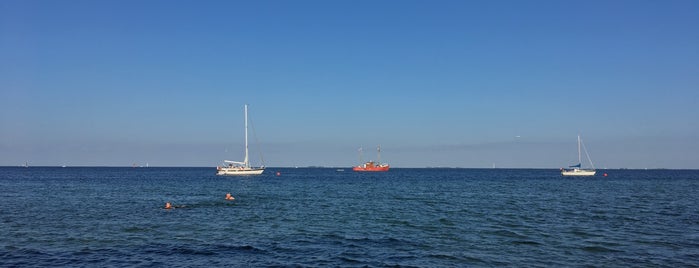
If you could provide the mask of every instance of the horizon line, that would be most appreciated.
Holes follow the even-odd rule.
[[[215,168],[215,166],[133,166],[111,165],[48,165],[26,166],[18,165],[4,166],[0,165],[0,168],[130,168],[134,169],[138,168],[142,169],[155,168]],[[484,169],[489,170],[493,169],[530,170],[559,170],[562,168],[544,167],[465,167],[430,166],[429,166],[425,167],[390,167],[393,169]],[[337,169],[352,168],[352,166],[279,166],[275,167],[265,167],[265,169],[283,168],[286,169]],[[699,170],[699,168],[663,168],[659,167],[653,168],[625,168],[598,168],[594,170]]]

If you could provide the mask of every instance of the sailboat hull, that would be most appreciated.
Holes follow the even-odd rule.
[[[264,169],[262,168],[246,168],[233,167],[229,168],[219,168],[217,171],[216,175],[229,176],[236,176],[255,175],[259,175],[263,173]]]
[[[573,169],[571,170],[562,170],[561,173],[564,176],[593,176],[597,173],[595,172],[597,171],[593,170]]]

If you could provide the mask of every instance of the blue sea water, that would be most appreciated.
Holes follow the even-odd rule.
[[[646,267],[697,267],[699,263],[699,170],[606,170],[592,178],[564,178],[554,169],[394,169],[384,173],[339,172],[334,169],[297,169],[269,168],[264,175],[255,177],[215,177],[213,168],[8,168],[0,168],[0,266],[85,266],[108,267],[138,266],[183,267],[201,266],[232,267],[287,266],[314,267],[375,267],[394,266],[417,267],[539,266]],[[233,202],[223,199],[229,191],[236,198]],[[165,202],[171,202],[176,209],[163,209]]]

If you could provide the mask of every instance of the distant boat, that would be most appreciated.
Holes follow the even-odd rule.
[[[564,176],[593,176],[597,173],[587,151],[583,145],[582,147],[586,154],[588,160],[592,169],[582,169],[581,164],[581,147],[582,141],[579,134],[578,137],[578,164],[570,166],[568,169],[561,169],[561,174]]]
[[[377,149],[378,156],[378,160],[377,162],[371,161],[366,162],[363,164],[356,166],[353,167],[353,171],[360,172],[384,172],[389,170],[389,165],[385,163],[380,163],[380,146],[378,146]],[[359,151],[359,155],[360,163],[363,162],[362,159],[362,148],[360,148]]]
[[[248,119],[247,112],[248,108],[247,103],[244,107],[245,123],[245,156],[243,162],[235,161],[224,160],[225,165],[217,167],[217,171],[216,175],[232,176],[245,175],[258,175],[262,174],[264,170],[264,166],[255,168],[250,166],[249,160],[248,145]]]

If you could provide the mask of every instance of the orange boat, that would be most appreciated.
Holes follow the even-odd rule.
[[[384,163],[370,161],[361,165],[355,166],[353,167],[353,171],[358,172],[383,172],[388,171],[390,167],[388,164]],[[360,147],[359,152],[360,164],[362,161],[362,147],[361,149]],[[380,160],[380,146],[377,147],[378,156],[379,162]]]
[[[369,161],[362,165],[353,167],[353,171],[368,172],[379,172],[388,171],[389,169],[389,165],[387,164],[379,164],[372,161]]]

